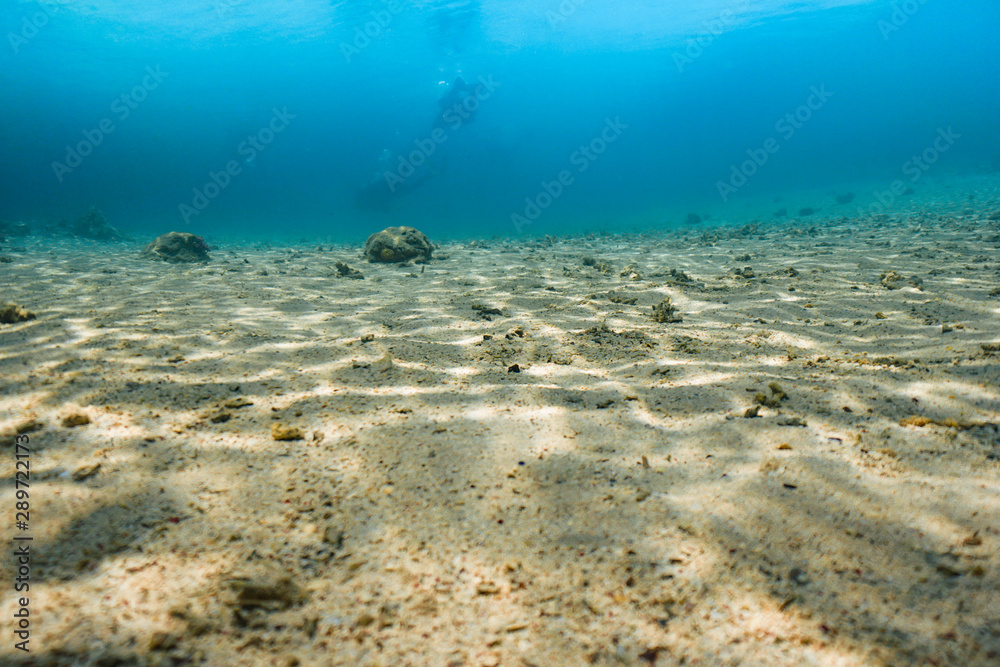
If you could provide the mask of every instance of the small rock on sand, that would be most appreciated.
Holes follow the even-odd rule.
[[[305,436],[300,428],[291,427],[281,423],[274,423],[271,427],[272,438],[277,441],[284,441],[303,440]]]
[[[372,364],[373,370],[383,373],[390,371],[394,368],[393,360],[390,354],[387,351],[382,358]]]
[[[35,319],[36,315],[25,308],[16,304],[6,304],[0,307],[0,323],[7,324],[11,324]]]
[[[667,297],[657,305],[652,307],[652,317],[655,322],[660,323],[677,323],[682,321],[682,317],[676,314],[676,309],[673,305],[670,298]]]
[[[230,588],[236,592],[235,605],[244,608],[257,608],[272,611],[286,609],[298,603],[305,601],[307,596],[292,580],[286,577],[282,577],[272,581],[265,578],[257,579],[236,579],[229,582]]]
[[[890,290],[896,290],[901,288],[908,284],[918,289],[922,289],[923,281],[919,277],[915,276],[908,278],[895,271],[888,271],[878,276],[883,287]]]
[[[101,467],[101,463],[95,463],[91,464],[80,465],[72,474],[72,479],[75,481],[84,481],[98,472]]]
[[[343,262],[335,262],[335,268],[337,269],[339,277],[364,280],[364,274]]]
[[[77,412],[64,416],[61,423],[64,427],[69,428],[86,425],[91,423],[91,419],[85,414]]]

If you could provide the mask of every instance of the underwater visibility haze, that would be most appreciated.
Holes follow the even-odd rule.
[[[806,208],[830,212],[836,195],[855,194],[844,215],[868,209],[899,179],[919,193],[954,175],[996,173],[1000,168],[1000,47],[995,37],[1000,7],[990,0],[820,1],[742,0],[614,3],[595,0],[531,2],[373,0],[367,2],[191,0],[159,5],[97,0],[15,1],[0,7],[3,122],[0,128],[0,219],[75,218],[94,205],[127,234],[150,235],[170,228],[211,236],[292,236],[354,239],[390,224],[412,224],[435,236],[505,236],[668,228],[701,219],[738,222]],[[926,152],[933,162],[910,162]]]
[[[2,627],[0,663],[82,667],[117,665],[404,665],[580,667],[1000,665],[1000,0],[3,0],[0,4],[0,397],[0,532],[10,541],[0,561]]]

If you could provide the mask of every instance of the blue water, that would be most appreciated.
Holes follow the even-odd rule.
[[[901,182],[919,194],[951,178],[1000,172],[1000,4],[994,0],[879,2],[836,0],[812,2],[746,1],[612,2],[608,0],[389,2],[190,0],[159,4],[104,0],[54,0],[44,3],[7,0],[0,9],[0,151],[0,220],[76,218],[95,205],[121,230],[139,236],[175,230],[220,237],[245,235],[356,240],[388,224],[413,224],[433,236],[506,236],[664,228],[687,224],[689,212],[714,221],[762,217],[808,205],[825,214],[851,214],[899,205],[891,184]],[[441,105],[460,76],[469,88],[451,98],[475,113],[457,121]],[[855,193],[852,204],[835,204],[835,194]]]

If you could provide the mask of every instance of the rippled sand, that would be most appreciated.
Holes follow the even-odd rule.
[[[755,228],[699,228],[661,234],[443,243],[431,264],[406,267],[366,264],[355,247],[221,246],[207,265],[170,265],[137,258],[141,247],[31,238],[0,268],[0,291],[37,314],[37,320],[0,327],[0,430],[31,429],[32,655],[39,665],[108,658],[107,664],[173,664],[172,658],[216,665],[674,665],[678,664],[975,665],[1000,662],[1000,259],[1000,208],[985,206],[964,214],[920,214],[887,220],[820,219]],[[8,453],[2,498],[4,535],[13,536],[13,455]],[[657,324],[650,313],[668,296],[684,321]],[[366,280],[337,278],[336,260],[361,270]],[[17,599],[8,587],[0,611],[9,620]],[[3,661],[18,658],[8,635],[0,650]],[[3,559],[4,581],[16,570],[10,555]],[[89,424],[63,425],[70,415],[86,415]]]

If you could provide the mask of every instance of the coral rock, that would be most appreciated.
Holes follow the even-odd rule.
[[[206,262],[210,260],[208,245],[202,237],[183,232],[171,232],[159,236],[143,250],[142,255],[148,257],[174,263],[197,262]]]
[[[429,260],[434,249],[427,236],[414,228],[406,226],[388,228],[371,235],[365,243],[364,254],[369,262],[382,262],[386,263],[403,262],[410,260]]]
[[[659,304],[652,307],[652,317],[655,322],[660,323],[677,323],[682,321],[682,317],[676,314],[676,310],[668,296]]]
[[[0,307],[0,323],[9,324],[32,320],[36,318],[35,314],[22,307],[15,304],[5,304]]]
[[[95,240],[106,241],[119,240],[124,238],[122,234],[108,223],[104,215],[96,208],[92,207],[87,214],[78,219],[72,226],[70,230],[76,236]]]

